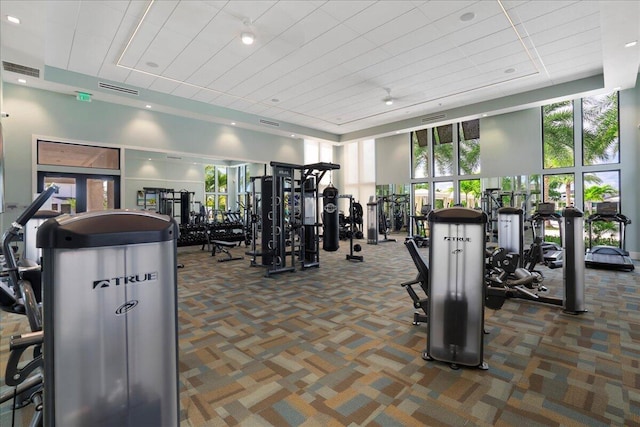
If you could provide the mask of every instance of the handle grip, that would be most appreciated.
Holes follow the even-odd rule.
[[[39,195],[18,218],[16,221],[20,226],[25,226],[29,219],[31,219],[50,197],[53,193],[58,191],[59,187],[55,184],[51,184],[48,188]]]

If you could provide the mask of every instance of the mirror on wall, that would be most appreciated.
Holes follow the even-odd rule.
[[[231,211],[236,212],[244,208],[246,196],[250,191],[250,178],[264,174],[264,164],[191,156],[182,154],[126,149],[124,153],[124,207],[132,209],[143,209],[170,214],[171,207],[160,206],[157,201],[162,198],[169,199],[180,197],[180,193],[189,193],[190,211],[203,213],[209,221],[219,220],[223,213]],[[168,191],[170,196],[158,197]]]
[[[385,224],[388,231],[394,233],[405,234],[409,232],[411,217],[413,215],[410,203],[410,184],[385,184],[383,185],[376,185],[376,199],[378,202],[378,207],[379,223]]]

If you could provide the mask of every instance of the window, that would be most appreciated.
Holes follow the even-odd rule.
[[[480,173],[480,134],[479,119],[459,123],[458,153],[459,175],[472,175]]]
[[[208,213],[208,218],[211,220],[222,220],[222,212],[225,212],[228,208],[228,188],[227,184],[228,170],[227,166],[209,165],[205,165],[205,203]]]
[[[544,175],[543,180],[543,188],[544,192],[543,201],[548,203],[553,201],[556,205],[556,210],[560,210],[569,205],[573,205],[574,201],[574,173],[568,174]]]
[[[619,129],[618,96],[617,91],[610,94],[585,98],[582,99],[583,153],[583,165],[609,164],[619,162]]]
[[[459,185],[460,203],[465,207],[476,208],[481,206],[481,195],[482,197],[481,183],[480,179],[473,179],[471,180],[460,180]]]
[[[620,173],[616,169],[615,171],[593,172],[583,173],[584,202],[585,217],[594,212],[596,204],[600,202],[615,202],[619,204],[620,200]],[[620,212],[620,205],[618,209]]]
[[[572,100],[548,105],[542,107],[542,111],[543,127],[542,131],[543,137],[543,167],[547,169],[553,168],[574,167],[574,157],[573,108]]]
[[[42,165],[62,166],[73,167],[92,168],[120,170],[120,154],[119,149],[76,144],[65,143],[37,140],[37,164]]]
[[[411,137],[413,164],[412,178],[425,178],[429,177],[430,171],[429,172],[430,164],[430,148],[428,142],[428,130],[426,129],[411,132]]]
[[[454,189],[452,181],[447,181],[443,182],[436,182],[434,185],[435,200],[435,204],[434,208],[436,209],[453,206]]]
[[[432,129],[434,172],[434,177],[451,176],[453,175],[453,125],[449,124],[449,125],[440,126]]]

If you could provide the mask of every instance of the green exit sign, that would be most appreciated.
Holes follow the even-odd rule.
[[[91,102],[91,95],[90,93],[80,92],[76,92],[77,94],[76,99],[80,101],[89,102]]]

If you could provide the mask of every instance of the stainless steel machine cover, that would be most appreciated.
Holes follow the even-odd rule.
[[[177,426],[179,422],[179,399],[177,353],[176,241],[178,230],[176,222],[166,216],[140,211],[106,211],[54,218],[41,225],[37,237],[38,247],[43,247],[44,372],[45,376],[44,421],[47,426]]]
[[[431,234],[429,292],[429,316],[426,357],[454,364],[473,366],[483,366],[483,342],[484,306],[485,234],[486,214],[471,209],[454,207],[432,211],[429,215]]]

